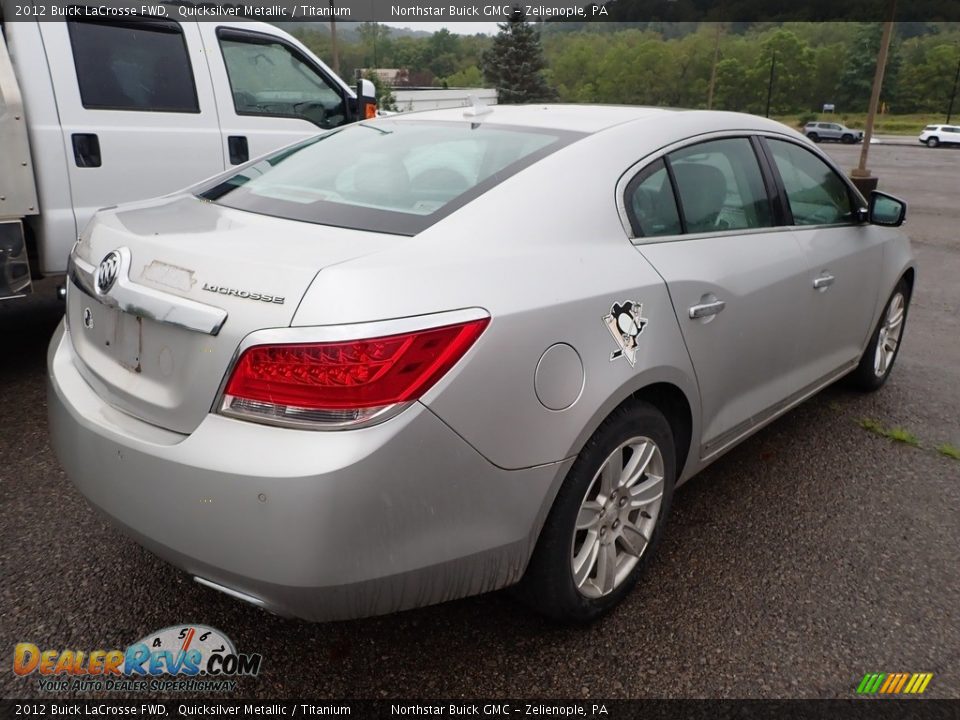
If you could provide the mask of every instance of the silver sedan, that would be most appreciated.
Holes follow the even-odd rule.
[[[589,621],[615,606],[634,586],[663,534],[673,491],[727,450],[840,377],[866,391],[884,385],[896,358],[916,277],[911,250],[900,230],[906,206],[881,192],[865,200],[838,169],[803,136],[775,122],[742,114],[620,107],[498,106],[392,116],[326,133],[169,197],[100,211],[71,254],[66,318],[49,346],[49,426],[58,458],[80,491],[127,534],[207,586],[278,613],[320,621],[391,612],[514,585],[531,605],[556,618]]]

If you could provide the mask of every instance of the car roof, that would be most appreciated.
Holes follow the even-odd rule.
[[[699,121],[705,132],[735,127],[741,129],[782,131],[784,127],[781,123],[749,114],[720,111],[690,110],[639,106],[589,105],[538,105],[491,105],[488,112],[478,115],[469,115],[470,108],[464,107],[406,113],[389,116],[389,120],[462,122],[468,120],[485,124],[559,130],[593,134],[617,126],[633,122],[645,124],[668,121],[679,114]]]

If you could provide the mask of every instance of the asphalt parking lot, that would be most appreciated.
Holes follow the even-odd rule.
[[[238,697],[460,698],[465,697],[621,698],[628,697],[850,697],[865,672],[933,672],[926,696],[960,698],[960,462],[935,450],[942,443],[960,444],[960,151],[878,143],[871,147],[871,165],[883,189],[909,200],[908,232],[914,241],[920,277],[897,366],[886,388],[870,397],[831,387],[741,445],[679,491],[660,553],[641,585],[613,614],[589,627],[557,627],[526,610],[502,592],[386,617],[336,624],[310,625],[269,615],[200,586],[137,546],[96,516],[62,473],[47,443],[44,351],[61,312],[48,282],[28,304],[0,306],[0,624],[0,689],[4,698],[40,696],[36,679],[15,677],[9,661],[16,642],[33,642],[43,648],[121,648],[155,629],[191,621],[224,630],[241,652],[261,652],[265,662],[260,677],[240,681]],[[862,420],[911,431],[921,447],[896,442],[861,427]],[[855,165],[860,147],[823,146],[847,170]]]

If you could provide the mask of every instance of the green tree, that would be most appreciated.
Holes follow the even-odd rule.
[[[491,48],[482,55],[482,68],[486,80],[498,90],[498,102],[504,104],[531,103],[549,101],[556,98],[556,92],[548,83],[543,74],[545,62],[539,34],[526,19],[519,8],[515,8],[511,18],[506,22],[499,24],[499,33],[494,39]]]
[[[728,58],[718,62],[715,95],[716,109],[745,112],[758,107],[759,101],[758,86],[750,81],[748,68],[736,58]]]
[[[397,111],[396,101],[389,83],[382,81],[375,72],[369,71],[364,73],[363,77],[371,81],[375,88],[375,96],[377,100],[377,106],[380,110],[393,111]]]
[[[469,88],[474,87],[483,87],[484,83],[484,79],[482,71],[475,64],[450,75],[444,79],[448,87],[464,87]]]
[[[865,112],[869,103],[883,28],[882,23],[869,23],[859,27],[848,46],[838,89],[839,110],[846,112]],[[881,93],[881,102],[894,103],[901,65],[897,43],[891,42]]]
[[[812,102],[811,95],[811,84],[815,71],[815,56],[810,47],[794,33],[783,29],[777,29],[762,43],[760,56],[754,68],[753,81],[763,88],[765,100],[770,80],[770,71],[773,66],[773,84],[770,105],[771,114],[784,114],[810,108]]]

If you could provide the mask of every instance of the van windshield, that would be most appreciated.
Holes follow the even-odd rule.
[[[226,206],[256,213],[333,226],[413,236],[526,167],[579,138],[582,134],[563,131],[463,122],[429,122],[383,119],[339,129],[287,148],[242,168],[236,174],[199,188],[198,197]]]

